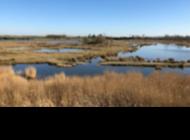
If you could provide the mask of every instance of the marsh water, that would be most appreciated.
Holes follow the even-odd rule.
[[[87,63],[78,65],[74,67],[68,68],[58,67],[53,65],[43,64],[35,64],[31,65],[23,64],[18,64],[13,66],[14,70],[18,73],[22,73],[27,66],[32,66],[36,68],[38,73],[38,78],[43,78],[55,75],[55,74],[64,73],[69,76],[90,76],[99,75],[109,71],[113,72],[122,73],[135,72],[139,72],[145,75],[148,75],[154,72],[155,72],[155,68],[151,67],[145,67],[123,66],[106,66],[98,65],[102,58],[98,57],[91,60]],[[151,60],[159,58],[161,60],[172,58],[179,61],[186,60],[184,61],[190,60],[190,48],[188,48],[184,46],[170,45],[158,44],[156,45],[152,45],[141,47],[135,52],[130,53],[128,52],[121,52],[118,54],[118,58],[119,57],[140,56],[146,59]],[[64,48],[66,49],[44,49],[38,50],[39,52],[48,53],[60,53],[73,52],[84,51],[81,49],[69,49]],[[161,72],[173,72],[183,74],[190,74],[190,68],[162,68]]]
[[[79,65],[74,67],[68,68],[57,67],[57,66],[45,64],[35,64],[31,65],[23,64],[14,65],[13,67],[16,72],[18,73],[22,73],[26,67],[27,68],[29,66],[34,66],[37,70],[38,74],[38,78],[44,78],[55,75],[55,74],[64,73],[68,76],[91,76],[103,74],[103,73],[111,71],[112,72],[123,73],[134,72],[138,72],[142,73],[146,76],[156,71],[154,70],[156,69],[149,67],[141,67],[123,66],[102,66],[98,64],[101,59],[102,58],[95,58],[88,62],[89,63]],[[182,69],[178,68],[164,68],[160,71],[163,72],[172,72],[184,74],[190,74],[190,68],[186,68]]]
[[[52,45],[78,45],[82,44],[81,40],[79,39],[64,39],[62,40],[53,40],[47,41],[47,44]]]
[[[172,58],[173,58],[178,61],[185,61],[190,60],[190,48],[184,46],[180,46],[172,44],[166,45],[168,44],[156,44],[152,45],[148,45],[141,47],[136,51],[131,53],[127,52],[120,52],[117,57],[124,58],[132,56],[135,56],[133,57],[139,56],[145,58],[147,60],[154,60],[158,58],[161,60],[166,60]]]
[[[58,49],[51,49],[43,48],[39,50],[35,50],[35,52],[44,53],[67,53],[80,52],[84,50],[82,49],[68,48]]]

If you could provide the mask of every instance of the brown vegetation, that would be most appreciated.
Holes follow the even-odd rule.
[[[173,58],[170,58],[165,60],[161,60],[158,58],[154,60],[146,60],[143,58],[138,56],[134,57],[133,56],[131,57],[124,58],[112,57],[106,57],[103,59],[105,60],[100,63],[103,65],[120,66],[131,66],[148,67],[153,67],[158,70],[159,70],[163,67],[181,68],[190,67],[190,63],[189,59],[188,61],[178,61]]]
[[[1,66],[0,69],[0,76],[3,75],[7,74],[10,75],[14,75],[14,71],[11,66]]]
[[[84,38],[83,41],[84,44],[89,44],[93,45],[100,44],[104,44],[104,46],[107,42],[108,41],[105,36],[104,36],[100,34],[101,35],[95,36],[97,35],[89,35],[89,36]]]
[[[91,36],[80,38],[83,39],[84,43],[79,45],[73,45],[55,44],[57,45],[48,44],[48,35],[45,40],[43,39],[28,40],[20,41],[16,40],[0,41],[0,65],[25,64],[46,63],[55,65],[61,67],[71,67],[82,63],[87,61],[92,58],[97,57],[101,57],[107,60],[107,57],[116,57],[119,52],[126,52],[130,51],[131,52],[136,50],[140,46],[146,44],[163,43],[170,44],[172,43],[177,44],[181,44],[185,45],[190,46],[190,40],[185,38],[179,40],[157,39],[141,39],[143,38],[137,39],[137,38],[126,40],[119,39],[119,40],[111,38],[106,37],[102,35],[97,36],[93,35]],[[70,48],[85,49],[87,50],[77,53],[63,53],[65,54],[59,53],[40,53],[35,51],[42,48],[49,48],[53,49],[64,48]],[[177,65],[177,67],[186,67],[189,62],[185,64],[181,62],[177,63],[171,65],[172,67]],[[136,58],[132,61],[143,61],[143,58]],[[167,63],[174,62],[173,60],[167,60]],[[126,60],[121,59],[122,63]],[[50,35],[49,37],[55,37]]]
[[[67,77],[63,74],[58,75],[45,80],[27,80],[19,76],[12,74],[3,74],[3,72],[0,76],[0,106],[20,106],[55,107],[53,106],[70,107],[74,106],[77,107],[118,107],[145,107],[176,106],[190,106],[190,76],[187,76],[175,74],[167,74],[155,73],[145,78],[142,74],[136,73],[125,74],[107,73],[101,76],[87,77]]]
[[[26,64],[45,63],[46,63],[55,65],[61,67],[76,66],[74,65],[80,64],[89,60],[92,58],[100,56],[113,56],[117,55],[118,52],[132,50],[128,46],[126,41],[117,41],[106,43],[107,41],[103,36],[99,36],[92,39],[93,40],[99,42],[99,43],[89,44],[74,45],[70,45],[58,44],[54,45],[48,44],[48,40],[41,40],[19,41],[1,41],[0,44],[0,65]],[[85,49],[85,51],[83,51],[76,53],[71,52],[65,53],[40,53],[35,51],[43,48],[51,49],[70,48]],[[71,61],[73,60],[78,60],[76,61]],[[100,43],[103,41],[104,43]]]
[[[24,76],[28,79],[35,79],[37,75],[37,72],[35,68],[33,67],[28,67],[25,71]]]

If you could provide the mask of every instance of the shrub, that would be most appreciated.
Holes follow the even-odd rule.
[[[170,58],[168,59],[169,63],[175,63],[176,62],[174,58]]]
[[[35,68],[33,67],[29,67],[25,69],[25,74],[24,74],[27,79],[35,79],[37,75],[37,72]]]
[[[185,63],[182,63],[178,66],[183,69],[185,67],[184,64]]]
[[[90,44],[94,45],[99,44],[103,44],[107,42],[107,41],[106,37],[100,34],[101,35],[95,36],[97,35],[89,35],[89,36],[84,38],[83,41],[84,44]]]
[[[139,56],[136,56],[137,61],[141,61],[141,62],[145,61],[145,59]]]

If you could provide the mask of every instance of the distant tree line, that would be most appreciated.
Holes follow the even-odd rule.
[[[38,37],[30,36],[0,36],[0,40],[30,40]]]
[[[46,36],[0,36],[0,40],[26,40],[41,39],[63,39],[68,37],[65,35],[48,35]]]
[[[123,37],[107,37],[107,39],[120,40],[127,40],[140,39],[147,40],[145,39],[150,40],[152,40],[150,39],[155,40],[155,39],[162,40],[179,40],[190,39],[190,36],[182,36],[176,35],[174,36],[167,35],[163,36],[152,37],[148,36],[137,36]]]
[[[173,36],[168,35],[155,37],[143,36],[132,36],[124,37],[126,36],[121,37],[107,36],[101,34],[97,35],[91,35],[91,34],[87,36],[73,36],[73,37],[65,35],[55,35],[37,36],[0,36],[0,40],[26,40],[43,39],[67,39],[78,38],[82,39],[84,44],[100,44],[105,43],[109,40],[127,40],[138,39],[149,40],[151,39],[156,40],[154,39],[164,40],[168,39],[169,40],[184,40],[190,39],[190,36],[181,36],[177,35]]]

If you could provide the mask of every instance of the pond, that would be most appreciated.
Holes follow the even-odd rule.
[[[27,47],[8,47],[7,46],[6,51],[26,51],[32,48],[25,46]]]
[[[167,45],[165,44],[156,44],[152,45],[148,45],[141,47],[136,51],[131,53],[127,52],[120,52],[118,55],[118,57],[123,58],[131,57],[131,56],[135,57],[137,56],[145,58],[147,60],[154,60],[158,58],[161,60],[166,60],[172,58],[173,58],[178,61],[185,61],[190,60],[190,48],[188,48],[184,46],[180,46],[172,44]]]
[[[35,50],[34,52],[43,53],[68,53],[81,52],[85,50],[81,49],[70,48],[56,49],[51,49],[43,48],[39,50]]]
[[[47,44],[52,45],[78,45],[82,44],[81,40],[79,39],[65,39],[63,40],[53,40],[47,41]]]
[[[44,78],[55,75],[55,74],[64,73],[68,76],[90,76],[99,75],[109,71],[114,72],[120,73],[137,72],[143,73],[145,76],[155,72],[155,70],[154,68],[146,67],[142,67],[124,66],[104,66],[98,65],[98,62],[101,61],[101,58],[94,58],[96,59],[92,59],[89,63],[79,65],[74,67],[68,68],[57,67],[57,66],[45,64],[35,64],[31,65],[23,64],[18,64],[13,66],[14,70],[18,73],[25,71],[23,70],[29,66],[32,66],[36,68],[38,73],[38,78]],[[186,68],[182,69],[178,68],[164,68],[160,71],[163,72],[174,72],[184,74],[190,74],[190,68]]]

